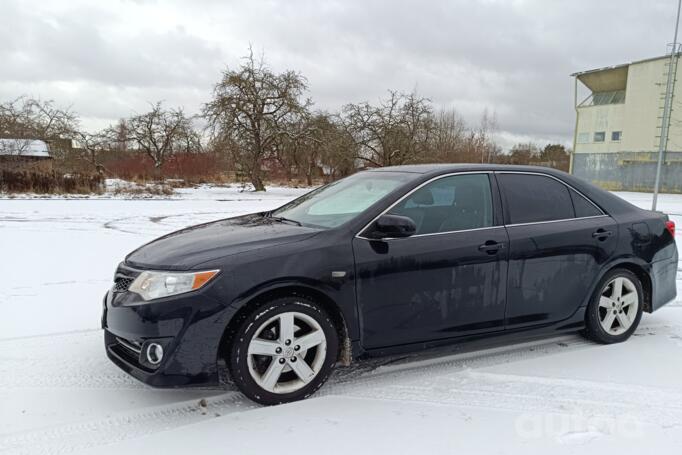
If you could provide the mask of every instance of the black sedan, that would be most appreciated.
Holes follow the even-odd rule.
[[[275,210],[231,218],[191,227],[159,238],[129,254],[116,270],[114,286],[106,293],[102,321],[108,358],[133,376],[153,386],[218,385],[224,379],[235,384],[247,396],[262,404],[276,404],[305,398],[321,387],[337,364],[348,365],[358,357],[392,354],[493,336],[523,336],[578,331],[601,344],[625,341],[635,331],[643,312],[653,312],[676,297],[675,279],[678,255],[674,239],[674,224],[665,214],[642,210],[607,192],[564,173],[539,167],[480,165],[414,165],[364,171],[319,188]]]

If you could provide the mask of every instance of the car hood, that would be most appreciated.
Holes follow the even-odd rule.
[[[146,244],[129,254],[124,261],[130,266],[150,269],[173,270],[186,270],[205,262],[248,251],[299,241],[319,233],[319,229],[299,226],[289,223],[275,221],[258,214],[226,219],[194,226],[166,235]]]

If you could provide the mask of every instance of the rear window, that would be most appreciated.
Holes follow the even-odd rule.
[[[542,175],[524,174],[509,174],[501,173],[496,175],[500,183],[505,201],[505,207],[510,224],[516,224],[570,219],[575,217],[573,205],[567,186],[551,178]]]

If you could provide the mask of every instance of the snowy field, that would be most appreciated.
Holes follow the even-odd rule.
[[[265,194],[239,192],[237,188],[202,188],[182,191],[171,199],[128,200],[124,198],[62,199],[0,199],[0,454],[91,453],[228,453],[241,454],[286,453],[306,454],[391,453],[596,453],[679,453],[682,449],[682,306],[678,301],[652,315],[645,314],[633,339],[621,345],[599,346],[574,335],[513,345],[495,345],[476,350],[471,347],[443,349],[418,356],[375,360],[340,370],[312,400],[267,409],[255,405],[233,390],[154,390],[128,377],[105,358],[99,322],[102,296],[112,281],[115,266],[131,249],[160,235],[196,223],[276,207],[307,190],[272,188]],[[662,195],[659,207],[678,223],[678,244],[682,244],[682,195]],[[632,202],[647,209],[652,196],[639,193],[619,193]],[[678,274],[678,294],[682,294],[682,270]]]

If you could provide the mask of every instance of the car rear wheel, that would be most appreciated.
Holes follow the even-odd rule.
[[[328,378],[338,358],[338,337],[335,327],[324,310],[314,302],[302,297],[286,297],[271,301],[257,308],[243,320],[232,339],[228,363],[232,380],[247,397],[261,404],[272,405],[304,399],[320,388]]]
[[[643,308],[643,289],[639,278],[633,273],[625,269],[615,269],[607,274],[600,283],[598,293],[588,307],[587,312],[585,334],[591,339],[604,344],[621,342],[627,340],[636,329],[641,319]]]

